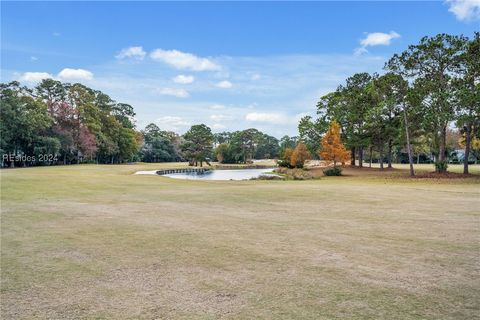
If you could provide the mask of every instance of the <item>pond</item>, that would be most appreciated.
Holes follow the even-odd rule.
[[[271,172],[275,169],[231,169],[227,170],[211,170],[201,174],[197,173],[179,173],[167,174],[163,176],[178,179],[206,180],[247,180],[252,178],[256,178],[262,175],[262,174]]]

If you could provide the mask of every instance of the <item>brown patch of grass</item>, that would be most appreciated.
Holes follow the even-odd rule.
[[[446,172],[442,173],[436,172],[431,172],[425,173],[423,172],[416,175],[415,178],[420,179],[426,179],[424,178],[431,179],[461,179],[472,178],[476,178],[478,177],[472,174],[467,174],[452,172]]]
[[[134,171],[177,167],[183,164],[140,164],[128,166],[79,166],[2,170],[1,255],[1,309],[3,319],[249,319],[464,319],[476,319],[480,307],[479,222],[480,190],[476,179],[446,179],[439,183],[434,179],[403,179],[404,169],[387,172],[345,168],[352,175],[304,181],[195,181],[169,179],[165,177],[132,175]]]

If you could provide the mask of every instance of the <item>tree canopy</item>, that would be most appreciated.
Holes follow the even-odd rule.
[[[332,121],[330,125],[328,130],[324,136],[321,141],[321,146],[320,157],[325,160],[329,161],[333,161],[335,167],[338,162],[344,163],[350,157],[345,147],[341,141],[340,132],[340,125],[336,121]]]
[[[437,171],[442,172],[446,170],[449,155],[456,152],[447,142],[452,132],[449,128],[455,125],[465,139],[464,173],[468,173],[468,163],[472,142],[479,136],[480,66],[479,32],[471,40],[466,37],[443,34],[422,38],[418,44],[411,45],[404,52],[394,55],[385,65],[386,73],[382,75],[362,73],[355,74],[345,80],[335,91],[322,96],[317,104],[318,119],[305,118],[300,121],[299,126],[303,136],[322,136],[325,132],[326,124],[334,120],[339,123],[341,138],[350,152],[351,165],[363,166],[366,149],[371,163],[374,156],[382,167],[385,161],[390,168],[393,160],[410,162],[413,175],[413,153],[417,151],[417,159],[422,152],[426,159],[435,162]],[[406,160],[402,154],[408,154]]]
[[[123,103],[118,103],[102,92],[91,89],[79,83],[71,84],[50,79],[46,79],[32,89],[22,86],[17,82],[1,84],[0,91],[1,116],[0,120],[2,164],[12,166],[19,164],[23,165],[54,164],[66,164],[86,162],[107,163],[119,163],[136,159],[138,150],[141,143],[141,137],[135,129],[133,118],[135,114],[131,106]],[[13,155],[25,160],[17,161],[3,155]]]

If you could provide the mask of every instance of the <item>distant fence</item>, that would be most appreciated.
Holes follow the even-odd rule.
[[[213,170],[209,168],[184,168],[180,169],[171,169],[159,170],[156,172],[158,175],[162,175],[178,173],[198,173],[202,174],[211,170]]]

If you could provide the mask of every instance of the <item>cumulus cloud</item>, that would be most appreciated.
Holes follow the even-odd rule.
[[[49,79],[47,78],[55,79],[63,81],[78,80],[89,80],[93,79],[93,73],[87,70],[81,69],[76,69],[64,68],[55,76],[49,73],[45,72],[26,72],[20,75],[18,79],[19,81],[23,81],[31,83],[39,82],[44,79]]]
[[[175,131],[188,126],[191,124],[189,122],[184,120],[183,118],[175,116],[164,116],[159,118],[154,122],[163,130],[170,130]]]
[[[226,80],[218,82],[215,86],[219,88],[226,89],[231,88],[233,86],[231,82]]]
[[[155,90],[155,92],[160,95],[175,96],[175,97],[184,98],[189,97],[189,93],[185,89],[177,88],[162,88]]]
[[[210,116],[210,119],[216,122],[220,122],[230,120],[232,119],[232,117],[227,115],[218,114],[214,114]]]
[[[173,78],[173,80],[175,83],[184,84],[188,84],[193,83],[195,79],[194,76],[188,75],[177,75],[177,76]]]
[[[198,71],[211,71],[220,70],[220,66],[216,64],[210,60],[206,58],[199,57],[193,54],[189,53],[182,52],[177,50],[170,50],[156,49],[150,53],[150,57],[154,60],[163,62],[176,68],[180,69]]]
[[[117,59],[121,59],[130,58],[138,60],[143,60],[146,54],[146,53],[141,46],[131,46],[133,47],[124,48],[115,56]]]
[[[83,69],[77,69],[65,68],[58,73],[58,78],[62,80],[91,80],[93,77],[93,73],[87,70]]]
[[[245,118],[248,121],[257,122],[261,122],[277,124],[283,124],[287,122],[287,118],[284,114],[278,113],[263,113],[251,112],[253,113],[248,113]]]
[[[463,21],[469,21],[480,20],[480,0],[447,0],[446,2],[449,6],[449,11],[455,15],[458,20]]]
[[[384,45],[390,45],[392,39],[399,38],[400,36],[399,34],[394,31],[389,32],[391,33],[382,33],[380,32],[370,33],[363,39],[360,42],[363,47],[371,46]]]
[[[22,74],[21,74],[19,78],[19,81],[24,81],[30,83],[37,83],[44,79],[53,78],[54,78],[53,75],[50,74],[45,72],[26,72]]]
[[[227,108],[223,105],[219,104],[213,104],[215,105],[211,105],[209,108],[213,110],[218,110]]]

